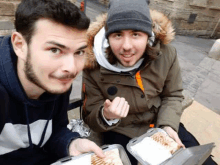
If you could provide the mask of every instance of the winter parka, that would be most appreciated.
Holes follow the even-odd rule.
[[[106,19],[106,15],[99,16],[96,21],[91,25],[88,31],[89,48],[86,68],[83,73],[83,95],[84,99],[83,112],[83,119],[89,126],[93,130],[97,132],[114,131],[125,135],[131,138],[139,136],[145,133],[153,123],[155,127],[170,126],[176,131],[178,131],[179,124],[182,111],[182,105],[181,103],[183,99],[182,90],[182,82],[179,64],[178,62],[176,49],[169,44],[174,38],[175,33],[170,20],[160,12],[150,10],[153,23],[153,31],[155,35],[155,41],[154,48],[156,53],[157,59],[145,61],[141,68],[133,75],[124,71],[119,73],[105,68],[98,63],[96,56],[93,50],[94,46],[94,39],[96,35],[105,24]],[[110,126],[102,119],[100,112],[106,99],[112,100],[116,97],[124,97],[130,106],[129,112],[126,118],[122,118],[117,124]],[[139,75],[143,86],[139,84],[137,73],[141,73]]]

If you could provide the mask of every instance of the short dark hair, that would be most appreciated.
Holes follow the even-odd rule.
[[[79,29],[80,30],[87,30],[89,26],[90,22],[89,18],[82,12],[79,9],[79,8],[69,1],[67,0],[22,0],[18,7],[16,11],[15,18],[15,25],[16,31],[21,33],[24,37],[28,45],[31,41],[31,36],[32,38],[34,31],[35,33],[35,24],[39,19],[44,18],[48,19],[55,22],[60,23],[66,26]]]

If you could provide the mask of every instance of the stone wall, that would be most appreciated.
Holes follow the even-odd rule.
[[[20,0],[0,0],[0,20],[10,21],[13,22],[14,20],[14,14],[17,7],[20,2]]]
[[[2,35],[6,35],[11,34],[12,30],[13,32],[14,26],[13,24],[14,20],[14,14],[17,7],[20,2],[20,0],[0,0],[0,36]]]
[[[150,5],[150,9],[155,9],[161,11],[167,15],[173,22],[177,34],[186,35],[193,35],[199,37],[209,37],[220,38],[220,0],[151,0]],[[13,29],[14,13],[20,0],[0,0],[0,35],[4,35],[12,31],[9,29]],[[103,4],[107,6],[109,0],[97,0],[98,2]],[[76,0],[69,0],[75,4]]]
[[[205,38],[211,37],[220,38],[220,0],[150,0],[150,7],[151,9],[155,9],[164,13],[171,19],[174,25],[177,34],[186,35],[193,35],[199,37],[207,37]],[[108,0],[99,0],[100,3],[102,3],[107,6],[108,2]]]
[[[150,6],[152,9],[156,9],[165,13],[171,19],[172,19],[174,25],[176,29],[177,34],[190,35],[201,36],[201,37],[205,36],[207,37],[212,35],[216,37],[220,37],[220,23],[217,27],[218,22],[220,18],[220,1],[218,0],[165,0],[153,0],[155,1],[151,1]]]

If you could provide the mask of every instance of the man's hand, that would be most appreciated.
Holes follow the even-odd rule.
[[[125,100],[125,98],[116,97],[112,102],[108,99],[106,100],[104,104],[104,108],[103,113],[105,118],[109,120],[115,119],[119,119],[124,118],[126,117],[129,111],[129,107],[131,107],[127,104],[129,103]]]
[[[72,156],[76,156],[82,154],[82,153],[91,152],[91,151],[95,153],[98,157],[102,158],[106,157],[105,156],[102,150],[102,149],[93,142],[87,139],[83,139],[79,138],[75,140],[74,140],[70,143],[69,150],[70,155]]]
[[[176,141],[179,145],[185,149],[185,146],[184,145],[181,141],[176,131],[174,131],[170,126],[166,126],[162,129],[165,131],[166,131],[169,136],[173,139],[175,140],[173,141]]]

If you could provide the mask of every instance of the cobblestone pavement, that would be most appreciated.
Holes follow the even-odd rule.
[[[175,40],[171,44],[176,47],[180,64],[182,71],[183,85],[184,89],[189,91],[191,95],[194,99],[208,108],[219,114],[220,114],[220,108],[219,104],[220,96],[220,61],[218,61],[208,57],[208,53],[212,46],[215,40],[189,37],[185,36],[177,36]]]

